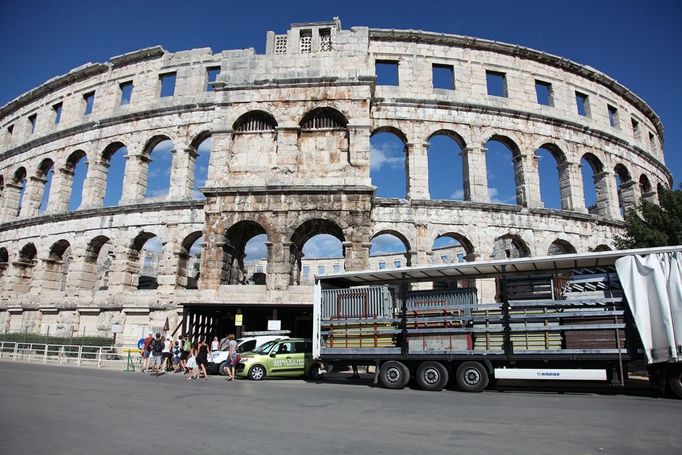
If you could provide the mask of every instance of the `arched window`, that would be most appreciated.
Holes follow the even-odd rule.
[[[180,288],[193,289],[197,289],[200,276],[201,260],[201,255],[203,248],[203,239],[201,231],[195,231],[189,235],[183,240],[179,254],[178,273],[176,286]]]
[[[293,234],[290,255],[290,283],[295,285],[304,284],[313,284],[314,276],[345,270],[345,253],[343,245],[344,238],[342,230],[332,221],[320,219],[307,220],[297,228]]]
[[[340,112],[335,109],[327,107],[314,109],[304,116],[304,117],[300,124],[302,130],[336,129],[345,129],[348,123],[347,119]]]
[[[491,202],[502,204],[521,204],[520,196],[523,190],[520,186],[520,180],[521,170],[518,168],[519,164],[516,158],[519,154],[518,149],[514,143],[507,138],[500,136],[494,136],[485,144],[486,154],[486,165],[489,197]]]
[[[223,267],[221,279],[221,284],[244,284],[248,282],[254,284],[265,284],[267,269],[267,236],[264,228],[255,221],[245,220],[234,224],[226,231],[223,255]]]
[[[84,258],[81,288],[92,290],[106,290],[109,286],[109,276],[114,258],[113,242],[106,236],[101,235],[92,239],[88,244]]]
[[[411,259],[409,242],[400,234],[396,232],[382,232],[375,235],[371,240],[370,255],[369,264],[371,269],[392,269],[404,267],[412,265]]]
[[[391,198],[407,198],[406,145],[407,140],[400,130],[389,128],[381,128],[374,131],[370,138],[370,176],[372,185],[376,187],[376,196]]]
[[[104,199],[104,206],[115,206],[119,204],[123,193],[123,184],[127,158],[127,147],[119,141],[108,146],[105,150],[102,157],[104,163],[108,165],[105,190]]]
[[[260,132],[270,132],[275,130],[277,123],[275,119],[269,113],[262,111],[250,111],[240,116],[234,124],[233,129],[235,133]]]
[[[568,242],[564,240],[558,239],[551,243],[548,249],[548,255],[553,255],[572,254],[576,253],[576,249]]]
[[[619,163],[615,166],[614,171],[615,179],[615,183],[617,191],[617,203],[621,217],[625,215],[624,214],[626,209],[625,193],[625,189],[623,185],[631,181],[630,173],[625,166]]]
[[[602,172],[603,172],[603,166],[600,160],[594,154],[588,153],[582,157],[580,165],[583,183],[584,198],[585,206],[590,214],[599,214],[599,208],[598,203],[602,198],[600,193],[605,191]]]
[[[39,185],[43,187],[36,188],[36,195],[39,200],[39,207],[38,211],[41,215],[47,210],[50,196],[54,172],[54,162],[50,159],[46,159],[41,162],[36,176],[40,181]]]
[[[530,251],[525,242],[520,237],[509,234],[497,238],[494,242],[493,246],[492,259],[511,259],[531,256],[530,255]]]
[[[208,176],[208,172],[211,154],[212,144],[212,136],[208,136],[198,140],[195,145],[195,149],[197,154],[194,163],[194,176],[192,192],[192,199],[199,200],[205,199],[204,194],[199,191],[199,188],[205,187]]]
[[[47,289],[64,291],[66,288],[66,282],[71,259],[71,247],[68,241],[62,239],[54,243],[50,249],[49,255],[45,263],[46,272],[44,275],[43,284]]]
[[[428,183],[430,199],[464,200],[463,166],[461,152],[466,146],[462,139],[454,133],[446,131],[439,131],[431,136],[428,142]]]
[[[132,284],[137,286],[138,289],[155,289],[159,287],[158,277],[160,270],[160,265],[163,258],[163,245],[161,239],[152,233],[146,232],[140,232],[133,241],[129,251],[128,266],[128,272],[132,277]]]
[[[88,168],[87,158],[85,152],[78,150],[70,155],[67,160],[66,167],[67,171],[71,172],[69,180],[70,186],[69,211],[76,211],[82,202],[83,190]]]
[[[21,211],[23,204],[24,195],[26,190],[26,183],[27,173],[25,167],[20,167],[15,173],[13,177],[13,184],[17,187],[18,193],[18,199],[16,205],[16,216],[18,216]]]
[[[565,167],[565,156],[557,147],[551,144],[545,144],[536,150],[535,156],[540,185],[540,195],[544,208],[561,209],[567,210],[570,193],[568,177]],[[566,195],[561,193],[566,191]]]
[[[166,136],[158,136],[149,141],[146,148],[145,153],[149,158],[145,198],[156,198],[168,196],[170,189],[170,183],[172,167],[174,147],[173,143]]]

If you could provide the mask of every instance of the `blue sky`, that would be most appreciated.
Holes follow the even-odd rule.
[[[284,2],[132,1],[103,2],[70,0],[26,2],[1,0],[0,5],[0,39],[3,44],[0,105],[54,77],[87,62],[103,62],[115,55],[159,44],[171,52],[200,47],[210,47],[215,51],[253,47],[261,54],[264,50],[266,31],[285,32],[290,23],[330,19],[339,15],[344,28],[359,25],[382,28],[416,29],[475,36],[517,44],[559,55],[593,67],[611,76],[643,98],[660,116],[664,124],[666,161],[673,174],[676,189],[682,179],[682,108],[682,88],[679,80],[682,73],[682,26],[682,2],[673,0],[633,1],[577,1],[565,2],[532,1],[469,1],[311,2],[289,1]],[[457,145],[448,138],[436,138],[434,146],[445,161],[443,166],[432,163],[432,173],[442,172],[447,167],[455,176],[462,173],[448,152],[457,153]],[[402,165],[394,145],[374,144],[374,173],[380,159],[382,170]],[[494,170],[490,195],[499,203],[513,202],[513,190],[503,184],[506,169]],[[453,180],[447,186],[429,189],[434,196],[461,199],[461,181]],[[400,191],[405,182],[392,181],[385,191]],[[556,203],[556,196],[542,194],[548,207]],[[549,157],[542,156],[540,166],[552,161]],[[551,189],[553,182],[540,182]],[[493,153],[505,155],[501,148]]]

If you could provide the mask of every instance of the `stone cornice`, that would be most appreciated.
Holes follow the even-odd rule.
[[[370,193],[374,194],[374,188],[370,186],[344,185],[323,186],[317,185],[293,185],[289,186],[277,185],[271,186],[255,186],[233,187],[218,187],[200,188],[198,189],[208,197],[217,196],[235,195],[280,194],[318,194],[323,193],[342,194],[353,193],[357,194]]]
[[[621,96],[640,110],[655,126],[662,142],[664,138],[664,130],[660,118],[646,102],[616,80],[597,70],[588,66],[579,64],[571,60],[544,52],[521,46],[473,37],[412,30],[374,29],[369,28],[369,34],[370,40],[385,41],[400,41],[452,46],[492,52],[518,58],[532,60],[555,67],[600,84]]]

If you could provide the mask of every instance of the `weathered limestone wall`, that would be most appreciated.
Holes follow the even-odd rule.
[[[657,184],[670,186],[672,178],[663,161],[663,129],[657,116],[641,99],[605,75],[564,59],[517,46],[425,32],[376,30],[358,26],[344,31],[338,21],[293,25],[286,34],[268,33],[264,56],[250,49],[219,52],[201,49],[170,53],[157,46],[113,58],[105,64],[89,64],[49,81],[0,108],[0,331],[31,331],[54,334],[109,334],[112,322],[124,324],[123,341],[134,341],[148,328],[160,328],[168,317],[172,329],[180,322],[183,304],[286,305],[310,305],[313,289],[301,284],[302,245],[317,233],[331,234],[342,242],[346,269],[367,268],[372,238],[386,232],[404,239],[410,265],[430,264],[435,239],[446,234],[459,240],[469,259],[487,259],[515,247],[514,254],[546,255],[554,244],[566,245],[579,252],[611,246],[622,225],[617,193],[630,211],[643,199],[655,200]],[[375,198],[370,175],[370,136],[377,131],[393,131],[405,141],[408,192],[405,200]],[[465,201],[431,200],[428,188],[428,143],[434,133],[446,133],[461,145]],[[491,204],[486,175],[486,143],[492,138],[505,140],[514,154],[518,205]],[[558,161],[562,210],[543,209],[535,150],[550,147]],[[173,142],[168,195],[146,199],[152,148],[164,139]],[[267,284],[243,287],[245,243],[259,233],[267,235]],[[156,289],[138,289],[141,245],[156,235],[162,243]],[[112,154],[123,147],[127,150],[122,198],[116,206],[103,207]],[[587,153],[598,169],[594,177],[598,203],[593,214],[585,207],[580,165]],[[194,190],[200,142],[212,139],[207,181],[199,198]],[[69,212],[75,165],[82,157],[88,162],[82,202],[75,211]],[[188,248],[203,235],[199,289],[189,289]],[[375,61],[396,61],[400,75],[397,87],[376,84]],[[454,90],[433,89],[432,64],[453,66]],[[487,95],[486,70],[505,73],[507,97]],[[552,83],[552,106],[537,103],[534,81]],[[162,74],[175,73],[174,96],[160,97]],[[589,96],[589,116],[579,116],[576,110],[575,91]],[[39,212],[50,167],[54,171],[46,210]],[[121,104],[121,84],[134,84],[130,103]],[[95,92],[93,112],[85,114],[85,95]],[[617,108],[618,124],[611,126],[607,106]],[[220,68],[216,81],[208,82],[208,69]],[[55,104],[62,103],[61,121],[55,123]],[[110,263],[103,277],[102,263]]]

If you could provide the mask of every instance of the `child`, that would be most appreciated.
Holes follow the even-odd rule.
[[[196,379],[198,375],[198,366],[196,360],[196,351],[193,346],[190,351],[188,359],[186,364],[187,370],[187,380]]]

